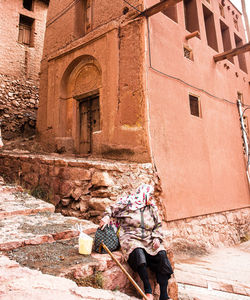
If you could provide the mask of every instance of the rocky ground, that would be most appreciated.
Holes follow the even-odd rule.
[[[24,192],[21,187],[5,184],[1,179],[0,187],[0,298],[4,300],[17,299],[51,299],[57,297],[68,300],[83,299],[135,299],[139,297],[125,276],[107,254],[94,254],[86,256],[78,254],[78,237],[77,224],[81,224],[84,232],[92,236],[98,226],[91,222],[71,217],[66,217],[54,212],[54,206],[33,197]],[[235,247],[215,249],[210,253],[200,253],[199,257],[192,252],[189,256],[185,251],[185,257],[180,253],[175,258],[175,278],[170,279],[170,295],[175,300],[250,300],[250,240]],[[113,252],[118,260],[122,261],[121,252]],[[158,292],[155,288],[155,299],[158,299]],[[177,294],[176,279],[178,283],[179,298]]]

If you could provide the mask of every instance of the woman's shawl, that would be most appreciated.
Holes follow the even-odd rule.
[[[148,205],[154,206],[156,208],[154,201],[149,200],[151,199],[150,198],[152,195],[154,190],[153,186],[146,184],[141,184],[137,189],[135,193],[124,197],[120,197],[116,203],[119,206],[123,207],[126,205],[128,206],[129,210],[134,211],[138,209],[142,208]]]

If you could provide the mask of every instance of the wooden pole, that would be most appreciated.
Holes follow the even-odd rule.
[[[249,22],[247,14],[245,0],[241,0],[242,7],[242,11],[245,23],[246,30],[248,39],[248,43],[250,40],[250,33]]]
[[[150,7],[145,10],[135,17],[146,16],[144,17],[149,17],[167,8],[168,7],[176,5],[177,3],[183,1],[181,0],[163,0]]]
[[[221,61],[222,60],[227,59],[234,56],[250,51],[250,42],[247,42],[249,43],[243,45],[227,51],[213,56],[215,62]]]
[[[195,31],[185,36],[185,39],[188,40],[192,38],[198,36],[196,37],[200,38],[200,35],[199,31]]]
[[[114,256],[112,253],[104,243],[102,241],[101,246],[102,247],[106,250],[106,251],[116,263],[127,277],[129,280],[134,286],[140,294],[145,300],[148,300],[147,296],[145,294],[141,289],[130,275],[126,270],[119,262]]]

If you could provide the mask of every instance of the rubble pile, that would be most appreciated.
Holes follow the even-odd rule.
[[[38,108],[39,98],[39,92],[38,87],[35,83],[12,78],[8,76],[0,74],[0,119],[2,122],[2,135],[5,140],[10,140],[19,136],[29,136],[35,133],[36,119],[36,113]]]

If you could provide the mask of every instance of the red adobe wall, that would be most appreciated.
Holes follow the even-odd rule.
[[[38,115],[38,131],[43,142],[54,146],[56,150],[61,147],[70,153],[81,153],[79,149],[80,139],[80,129],[79,104],[82,99],[94,91],[99,93],[100,113],[100,129],[92,134],[93,144],[91,155],[100,157],[116,159],[124,159],[132,161],[145,162],[150,161],[147,136],[147,125],[145,121],[144,80],[144,52],[143,19],[131,21],[131,15],[135,11],[122,0],[117,1],[116,5],[110,7],[110,1],[97,0],[93,2],[93,16],[92,29],[89,33],[80,32],[79,23],[84,15],[79,13],[79,1],[71,5],[71,1],[64,1],[52,0],[49,7],[43,59],[41,67],[40,96]],[[94,72],[83,71],[89,69],[84,67],[79,72],[82,82],[77,88],[78,95],[70,94],[69,90],[74,90],[77,83],[73,76],[87,60],[92,69],[98,69],[98,75],[96,79]],[[133,0],[132,5],[140,5],[141,0]],[[89,80],[88,85],[84,80]]]
[[[238,110],[236,104],[237,92],[243,93],[244,103],[250,105],[250,96],[249,75],[238,68],[238,58],[234,58],[235,64],[225,60],[214,64],[213,55],[219,54],[207,45],[206,36],[203,19],[202,3],[214,12],[219,52],[223,52],[222,42],[219,24],[219,14],[218,1],[212,1],[210,6],[206,0],[197,0],[201,39],[194,38],[186,42],[184,37],[189,33],[185,28],[183,2],[178,3],[178,24],[161,13],[151,17],[149,21],[151,53],[152,67],[173,77],[166,76],[149,68],[147,73],[148,94],[147,94],[150,110],[150,130],[152,151],[163,189],[163,198],[166,207],[167,219],[171,220],[246,207],[250,205],[249,188],[246,176],[246,164],[244,159]],[[189,92],[199,97],[201,104],[202,118],[197,117],[190,114],[189,99]],[[239,13],[230,3],[226,1],[226,17],[224,21],[230,28],[232,47],[235,47],[233,33],[237,30],[233,27],[232,12]],[[183,54],[183,44],[187,44],[193,51],[194,61],[185,58]],[[241,21],[239,21],[240,30],[237,34],[244,40],[244,34]],[[250,72],[249,53],[245,54],[248,64],[248,72]],[[146,0],[147,7],[157,2]],[[223,98],[229,100],[231,103],[218,99]],[[245,115],[250,116],[248,110]],[[216,95],[217,99],[209,94]],[[149,59],[147,63],[149,67]]]

